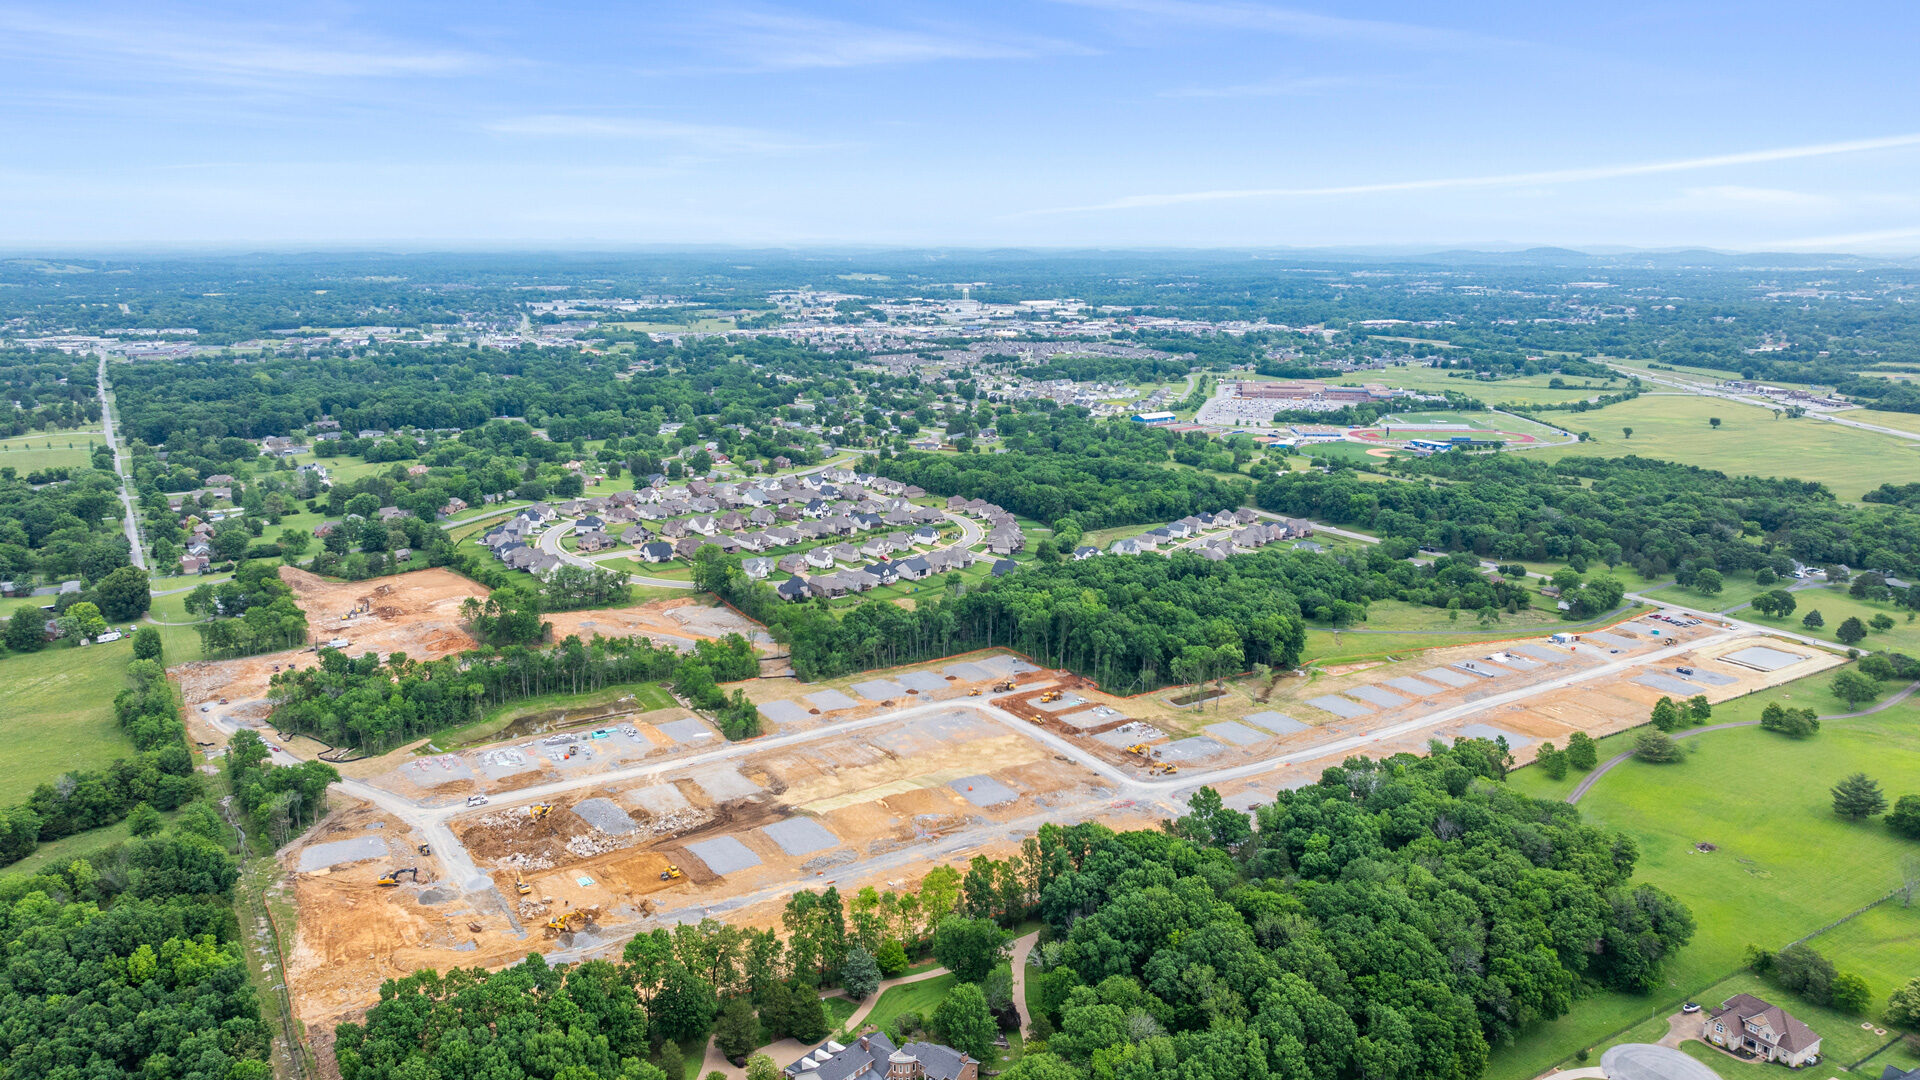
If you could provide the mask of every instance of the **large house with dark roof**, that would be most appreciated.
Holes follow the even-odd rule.
[[[1778,1061],[1795,1068],[1818,1061],[1822,1039],[1803,1023],[1778,1007],[1752,995],[1743,993],[1726,1000],[1721,1007],[1709,1011],[1703,1025],[1703,1033],[1709,1043],[1739,1053],[1748,1053],[1767,1061]]]
[[[896,1048],[884,1034],[862,1035],[851,1047],[829,1040],[787,1067],[783,1073],[792,1080],[930,1080],[978,1080],[978,1062],[961,1052],[939,1044],[915,1041]]]

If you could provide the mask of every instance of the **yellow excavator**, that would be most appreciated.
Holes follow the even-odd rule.
[[[597,908],[582,908],[569,910],[554,916],[545,924],[545,928],[552,933],[573,933],[585,928],[597,921]]]
[[[676,880],[683,877],[683,872],[675,864],[669,863],[660,875],[660,880]]]
[[[1125,748],[1125,752],[1143,757],[1151,754],[1151,747],[1146,744],[1135,744]]]
[[[552,804],[535,803],[529,806],[529,810],[531,822],[537,824],[546,818],[555,809]]]
[[[515,887],[516,893],[523,896],[531,894],[533,890],[531,886],[525,883],[520,873],[516,871]]]
[[[412,875],[414,882],[418,884],[417,868],[412,867],[390,869],[377,880],[376,884],[380,886],[392,887],[397,886],[402,875]]]

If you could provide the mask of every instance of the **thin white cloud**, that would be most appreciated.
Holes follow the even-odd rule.
[[[781,153],[819,149],[823,146],[756,129],[724,125],[711,125],[644,117],[600,116],[569,114],[538,114],[500,119],[486,125],[487,130],[497,134],[547,138],[620,140],[679,144],[699,150],[733,153]]]
[[[1083,46],[1059,40],[1021,36],[995,36],[956,26],[913,28],[875,26],[844,21],[760,10],[735,9],[713,13],[703,31],[710,47],[750,70],[828,69],[963,60],[1029,59],[1043,56],[1090,52]]]
[[[1222,189],[1127,196],[1103,203],[1029,211],[1030,215],[1084,213],[1239,200],[1341,196],[1452,189],[1507,187],[1592,181],[1802,159],[1920,146],[1920,133],[1662,161],[1468,177],[1437,178],[1317,187]]]
[[[1477,35],[1408,23],[1340,17],[1261,4],[1207,0],[1055,0],[1061,3],[1162,23],[1232,29],[1320,40],[1340,40],[1415,48],[1454,48],[1492,40]]]
[[[1184,87],[1162,91],[1158,96],[1165,98],[1196,99],[1226,99],[1304,96],[1332,90],[1363,88],[1382,84],[1350,76],[1303,76],[1241,85]]]
[[[485,61],[473,54],[441,49],[410,48],[388,41],[335,32],[326,27],[293,24],[236,26],[231,23],[133,20],[118,15],[53,17],[16,8],[0,8],[0,55],[108,67],[123,75],[126,66],[196,80],[299,78],[312,79],[444,76],[480,69]]]
[[[1827,210],[1839,206],[1839,201],[1828,195],[1784,189],[1738,185],[1713,185],[1682,189],[1680,204],[1689,209],[1805,211]]]

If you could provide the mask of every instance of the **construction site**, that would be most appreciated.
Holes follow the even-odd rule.
[[[1402,658],[1287,674],[1263,686],[1244,679],[1122,698],[1004,652],[982,653],[817,684],[767,677],[743,685],[765,719],[760,737],[733,744],[693,711],[616,702],[570,722],[547,709],[537,731],[509,724],[497,741],[451,753],[398,753],[354,765],[339,812],[286,856],[300,913],[289,975],[298,1014],[322,1027],[374,1001],[381,980],[421,966],[506,964],[539,950],[558,963],[615,951],[637,930],[709,917],[772,926],[797,888],[913,887],[931,867],[1011,853],[1044,822],[1099,821],[1117,829],[1148,827],[1178,813],[1193,790],[1209,784],[1237,808],[1253,808],[1349,756],[1421,752],[1432,738],[1503,738],[1519,762],[1577,729],[1597,736],[1642,723],[1659,697],[1729,699],[1842,663],[1834,653],[1734,626],[1654,613],[1599,631],[1428,650]],[[646,614],[583,612],[595,623],[650,617],[711,633],[738,615],[682,602]]]

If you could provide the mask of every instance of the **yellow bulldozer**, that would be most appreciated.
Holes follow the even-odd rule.
[[[582,908],[569,910],[554,916],[546,922],[545,929],[553,934],[574,933],[594,924],[597,920],[597,908]]]
[[[402,875],[412,875],[414,882],[418,883],[417,868],[411,867],[389,869],[375,883],[380,886],[391,887],[397,886]]]
[[[683,872],[675,864],[669,863],[660,875],[660,879],[664,881],[671,880],[676,880],[683,877]]]

